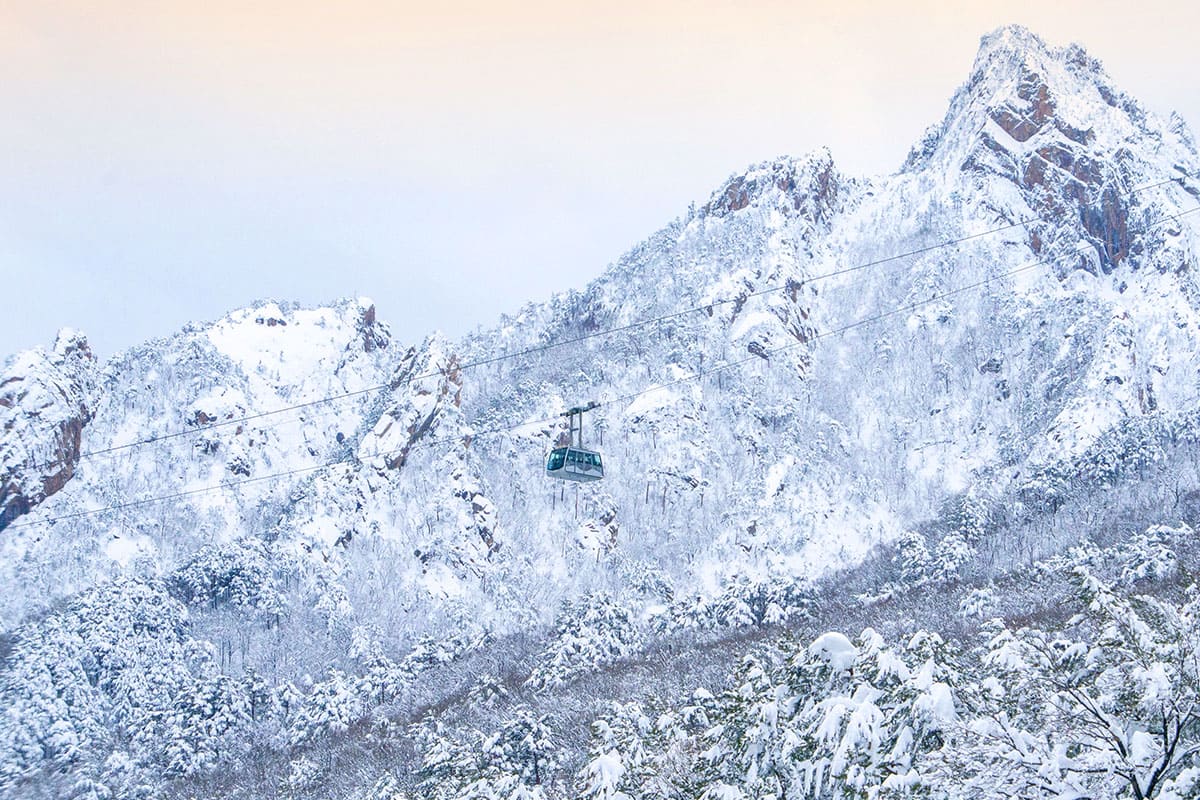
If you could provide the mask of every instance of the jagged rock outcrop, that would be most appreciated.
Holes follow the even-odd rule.
[[[0,378],[0,530],[61,489],[73,478],[80,455],[83,429],[92,418],[97,365],[85,337],[79,332],[64,329],[59,334],[51,350],[36,349],[19,354],[9,362]]]
[[[1027,226],[1029,243],[1035,255],[1057,257],[1085,242],[1090,248],[1067,267],[1107,275],[1131,259],[1135,267],[1144,246],[1134,230],[1145,219],[1141,209],[1153,204],[1138,194],[1149,184],[1174,179],[1194,192],[1196,180],[1187,181],[1189,163],[1194,163],[1195,147],[1183,123],[1175,116],[1166,122],[1147,112],[1137,101],[1115,87],[1100,63],[1077,45],[1055,48],[1024,28],[1009,25],[984,37],[970,79],[958,91],[943,122],[910,154],[904,171],[961,169],[980,183],[992,185],[990,204],[999,198],[1005,184],[1019,187],[1026,206],[1007,209],[1032,223]]]
[[[363,309],[359,329],[361,333],[363,350],[368,353],[378,349],[387,348],[391,341],[391,336],[387,327],[377,321],[375,306],[372,304]]]
[[[463,378],[458,357],[440,337],[432,337],[419,348],[410,348],[402,359],[389,383],[395,393],[394,400],[380,416],[369,433],[364,436],[359,448],[359,458],[385,465],[386,469],[395,470],[403,467],[411,450],[425,439],[445,435],[439,424],[448,413],[457,416],[460,407]]]
[[[732,177],[700,210],[700,214],[722,217],[745,208],[753,203],[772,198],[779,207],[802,214],[817,222],[828,223],[839,208],[847,183],[837,170],[829,150],[823,149],[803,159],[782,158],[760,164],[745,173]]]

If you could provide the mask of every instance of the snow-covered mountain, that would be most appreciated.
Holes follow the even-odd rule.
[[[1119,90],[1081,47],[1051,48],[1027,30],[1010,26],[985,37],[970,77],[896,174],[870,179],[843,175],[826,151],[754,165],[622,257],[594,282],[454,342],[437,335],[412,348],[395,342],[367,299],[314,309],[265,302],[95,364],[81,335],[63,332],[53,349],[16,355],[0,377],[0,577],[0,613],[11,642],[2,685],[11,714],[0,733],[18,755],[0,767],[0,786],[33,786],[50,764],[69,764],[120,794],[157,769],[172,778],[211,774],[246,726],[265,725],[283,752],[354,724],[407,692],[436,706],[464,687],[413,688],[438,665],[474,658],[525,664],[529,687],[554,687],[682,629],[733,629],[799,620],[821,601],[820,580],[879,555],[898,553],[906,580],[991,578],[1079,541],[1078,519],[1100,524],[1134,508],[1160,507],[1200,488],[1200,476],[1178,449],[1200,438],[1200,212],[1200,154],[1181,119],[1161,120]],[[292,693],[271,723],[254,712],[207,733],[179,733],[167,719],[197,681],[226,692]],[[567,487],[543,477],[542,460],[564,431],[561,410],[594,399],[585,435],[605,456],[605,481]],[[97,653],[124,646],[145,681],[138,699],[113,707],[130,673]],[[336,725],[304,716],[321,693],[349,699]],[[67,700],[51,661],[80,664],[79,700]],[[114,643],[94,642],[95,616],[111,606]],[[68,642],[57,651],[41,644],[49,624]],[[144,633],[148,608],[162,624]],[[1154,479],[1170,465],[1171,485]]]

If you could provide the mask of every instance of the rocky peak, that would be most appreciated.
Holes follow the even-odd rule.
[[[75,330],[62,329],[50,351],[39,348],[15,355],[0,376],[0,530],[61,489],[74,474],[78,462],[83,428],[92,419],[96,381],[96,363],[85,336]]]
[[[72,362],[79,364],[95,364],[95,357],[90,348],[90,344],[84,334],[71,328],[63,328],[57,334],[53,349],[56,359],[63,363]]]
[[[1197,156],[1185,126],[1160,120],[1115,86],[1098,61],[1078,45],[1054,48],[1022,26],[1007,26],[983,37],[969,80],[959,88],[942,123],[932,129],[910,155],[902,171],[958,175],[963,182],[993,198],[1007,191],[1001,184],[1016,184],[1021,202],[996,211],[1010,219],[1034,217],[1037,221],[1028,227],[1030,246],[1037,255],[1059,255],[1085,241],[1095,250],[1078,257],[1075,267],[1096,273],[1109,273],[1128,263],[1136,268],[1139,254],[1150,245],[1141,242],[1129,221],[1140,207],[1164,199],[1172,187],[1140,195],[1141,187],[1193,172]]]
[[[1146,132],[1146,113],[1135,101],[1113,86],[1102,65],[1077,44],[1052,49],[1039,37],[1021,26],[1005,26],[983,37],[969,79],[956,92],[945,117],[909,155],[905,170],[922,168],[936,161],[956,161],[965,168],[977,147],[1009,149],[1035,140],[1063,140],[1083,146],[1115,146],[1128,134],[1137,131]],[[1098,131],[1106,141],[1097,141]]]
[[[784,157],[755,165],[742,174],[731,177],[698,212],[700,216],[723,217],[751,206],[773,207],[800,213],[815,222],[827,223],[839,205],[843,182],[827,149],[822,148],[805,157],[797,159]]]
[[[375,305],[365,300],[360,301],[361,311],[358,327],[361,337],[362,348],[364,352],[369,353],[377,349],[387,348],[391,340],[390,332],[387,326],[377,321]]]
[[[359,448],[361,457],[381,459],[386,469],[398,469],[405,464],[410,452],[418,442],[437,433],[446,434],[441,430],[443,419],[449,416],[461,422],[462,389],[464,380],[458,355],[440,333],[427,338],[420,349],[410,348],[401,361],[390,383],[396,391],[393,402],[382,414]]]

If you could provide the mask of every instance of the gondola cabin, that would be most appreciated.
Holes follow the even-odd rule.
[[[604,473],[601,455],[596,452],[574,447],[560,447],[552,450],[547,460],[546,472],[550,477],[581,482],[588,482],[603,479]]]
[[[585,406],[575,407],[563,413],[569,420],[569,446],[553,448],[546,461],[546,474],[553,478],[581,482],[588,482],[603,479],[604,469],[600,453],[583,448],[583,413],[600,405],[594,401]]]

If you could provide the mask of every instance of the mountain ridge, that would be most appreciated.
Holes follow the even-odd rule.
[[[881,194],[903,204],[913,202],[907,184],[915,178],[917,194],[927,194],[928,180],[914,175],[915,161],[891,177],[865,183],[839,174],[827,149],[806,156],[765,161],[728,180],[705,204],[632,251],[581,294],[570,293],[544,307],[562,306],[564,318],[537,335],[545,341],[587,335],[684,306],[707,307],[729,337],[703,343],[726,352],[730,344],[752,354],[782,353],[792,343],[798,348],[781,356],[788,370],[802,379],[811,359],[803,346],[818,333],[812,317],[821,302],[811,265],[821,259],[820,246],[839,237],[838,222],[861,225],[855,214],[869,213]],[[985,36],[970,79],[957,92],[941,128],[938,149],[956,144],[957,108],[981,103],[986,119],[974,144],[956,151],[963,160],[957,172],[967,173],[973,182],[1003,180],[1016,186],[1023,196],[994,213],[1003,221],[1020,222],[1031,212],[1044,211],[1041,219],[1026,223],[1031,254],[1053,258],[1066,249],[1067,234],[1038,232],[1037,223],[1059,216],[1063,202],[1080,208],[1079,240],[1094,244],[1094,255],[1083,255],[1077,267],[1093,273],[1109,273],[1131,256],[1127,220],[1130,209],[1118,206],[1107,184],[1115,180],[1088,169],[1102,159],[1069,157],[1045,145],[1036,149],[1014,147],[1048,137],[1071,146],[1088,144],[1088,136],[1064,121],[1054,97],[1067,92],[1060,86],[1052,91],[1040,76],[1045,72],[1070,88],[1083,81],[1108,103],[1124,96],[1113,93],[1099,64],[1076,46],[1053,49],[1025,29],[1009,27]],[[194,329],[212,339],[236,317],[261,316],[262,335],[273,336],[274,323],[284,328],[283,312],[268,303],[232,313],[211,327]],[[491,335],[466,337],[463,360],[496,357],[512,324],[501,321],[496,342],[478,343]],[[268,380],[285,389],[296,375],[282,359],[268,367],[264,351],[242,355],[243,362],[258,358],[259,369],[275,370]],[[713,253],[705,238],[714,225],[724,225],[726,241],[753,240],[749,249]],[[193,408],[189,425],[251,411],[245,400],[234,401],[234,410]],[[1031,123],[1049,130],[1019,128],[1013,121],[1014,98],[1025,103]],[[1148,118],[1133,100],[1111,105],[1140,124]],[[633,311],[620,295],[670,298]],[[792,297],[790,304],[752,295],[777,285]],[[698,361],[663,363],[671,369],[704,370],[704,347]],[[227,463],[233,476],[250,477],[240,455]],[[372,374],[377,385],[397,380],[384,368]],[[365,346],[372,343],[373,310],[363,310],[372,317],[362,333]],[[631,336],[624,364],[637,355],[637,343]],[[925,287],[943,286],[944,277],[923,277]],[[236,350],[236,338],[223,337],[226,350]],[[661,291],[645,294],[638,287],[653,283]],[[980,162],[981,152],[1006,162]],[[749,295],[750,310],[743,314],[742,295]],[[431,415],[417,439],[437,422]],[[676,253],[666,262],[657,261],[672,247]],[[762,224],[772,233],[763,241],[758,229]],[[877,212],[881,217],[896,213],[886,205]],[[854,248],[847,233],[841,251]],[[1006,146],[996,139],[1002,132],[1011,138]],[[808,282],[808,303],[798,300]],[[1047,162],[1046,153],[1056,154],[1059,163]],[[637,271],[654,270],[658,270],[638,279]],[[454,391],[461,405],[462,385]],[[376,442],[376,452],[390,447]]]
[[[307,710],[280,723],[285,749],[309,742],[318,696],[352,697],[358,675],[381,697],[398,698],[441,665],[531,636],[531,692],[591,673],[672,632],[783,625],[806,616],[827,576],[890,553],[908,582],[983,580],[1075,544],[1071,517],[1113,523],[1125,497],[1130,508],[1165,490],[1149,478],[1173,469],[1177,498],[1200,486],[1183,449],[1200,438],[1200,381],[1190,355],[1200,349],[1199,227],[1189,205],[1200,191],[1200,158],[1185,127],[1159,120],[1119,92],[1081,47],[1053,48],[1021,27],[985,35],[976,63],[942,121],[895,174],[861,179],[841,174],[828,151],[761,162],[727,180],[702,204],[640,242],[588,286],[527,307],[455,342],[439,335],[402,347],[365,298],[312,309],[267,301],[114,357],[86,387],[88,422],[66,427],[73,473],[1,534],[4,629],[21,632],[65,602],[83,619],[119,585],[130,589],[131,630],[142,603],[163,608],[173,627],[155,629],[174,693],[194,675],[267,675]],[[605,455],[606,480],[569,490],[542,477],[542,457],[562,432],[559,411],[594,398],[586,434]],[[40,447],[5,452],[54,452],[54,427],[34,429]],[[121,508],[130,498],[177,495],[170,503]],[[188,637],[212,653],[187,666]],[[146,771],[166,758],[144,742]]]

